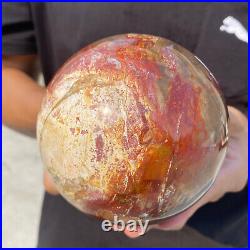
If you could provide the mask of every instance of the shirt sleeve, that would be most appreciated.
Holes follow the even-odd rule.
[[[2,15],[3,13],[2,22],[2,51],[3,55],[18,55],[33,54],[37,53],[36,41],[34,27],[32,20],[29,3],[3,3],[2,8]]]

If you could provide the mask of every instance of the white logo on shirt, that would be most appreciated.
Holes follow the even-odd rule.
[[[230,34],[234,34],[238,39],[244,42],[248,43],[248,32],[242,24],[235,18],[231,16],[227,16],[223,21],[223,25],[220,26],[220,31],[222,31],[226,32]]]

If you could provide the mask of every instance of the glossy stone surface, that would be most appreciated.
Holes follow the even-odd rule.
[[[112,219],[115,214],[124,219],[139,218],[152,220],[169,217],[182,211],[194,203],[209,189],[215,178],[225,155],[227,140],[227,111],[220,95],[216,81],[202,63],[188,51],[171,41],[155,36],[132,34],[126,34],[107,38],[97,42],[81,50],[67,61],[55,76],[50,84],[38,119],[37,134],[43,161],[61,193],[67,200],[82,211],[103,218]]]

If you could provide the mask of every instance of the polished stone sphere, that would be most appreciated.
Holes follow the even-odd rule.
[[[56,74],[47,88],[47,94],[43,102],[37,125],[37,135],[43,162],[63,197],[80,210],[86,213],[112,220],[114,215],[125,220],[131,219],[154,220],[166,218],[179,213],[189,207],[208,191],[215,179],[225,156],[228,134],[227,124],[228,114],[215,79],[201,61],[185,49],[169,40],[151,35],[125,34],[106,38],[90,45],[71,57]]]

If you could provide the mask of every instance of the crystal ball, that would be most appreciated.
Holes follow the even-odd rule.
[[[154,221],[176,215],[191,206],[207,192],[213,183],[225,156],[228,138],[228,113],[215,78],[198,58],[184,48],[169,40],[156,36],[140,34],[123,34],[102,39],[84,48],[70,58],[57,72],[48,87],[37,122],[37,134],[42,160],[62,196],[69,202],[83,212],[102,218],[113,220],[115,215],[124,220],[137,219]]]

